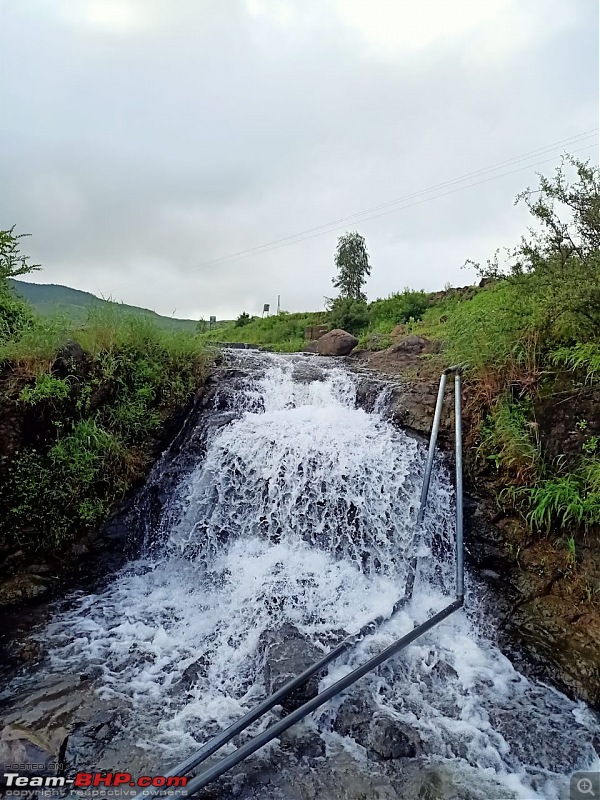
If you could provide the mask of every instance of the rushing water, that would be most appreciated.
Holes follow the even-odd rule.
[[[452,588],[453,490],[443,465],[436,467],[424,525],[416,531],[416,516],[425,452],[423,446],[386,421],[383,399],[370,414],[356,406],[356,378],[336,363],[298,357],[241,355],[237,357],[240,367],[252,367],[233,394],[214,398],[213,426],[204,424],[193,433],[202,445],[180,470],[157,522],[149,531],[144,555],[121,572],[102,593],[78,597],[69,610],[61,612],[43,634],[50,647],[50,664],[55,672],[97,671],[99,696],[131,712],[124,724],[123,739],[151,752],[156,764],[173,764],[264,697],[262,636],[290,622],[325,652],[344,631],[352,632],[379,614],[388,615],[403,590],[407,561],[416,549],[421,561],[412,604],[332,666],[320,686],[329,684],[446,605]],[[597,722],[592,713],[553,690],[524,678],[479,631],[475,615],[460,610],[359,685],[378,707],[418,732],[428,754],[477,771],[506,787],[506,797],[549,798],[568,797],[568,776],[573,769],[593,767],[596,758],[590,741]],[[327,741],[341,699],[324,707],[315,717],[320,735]],[[149,481],[161,483],[160,464]],[[467,579],[467,606],[474,599]]]

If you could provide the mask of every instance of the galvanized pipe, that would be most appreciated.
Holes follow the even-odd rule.
[[[315,697],[268,728],[231,754],[192,780],[186,787],[184,792],[171,796],[171,800],[184,800],[218,778],[318,708],[410,644],[462,606],[462,600],[457,599],[442,610],[352,672],[326,689]]]
[[[445,391],[447,376],[448,372],[445,370],[441,375],[431,432],[428,453],[424,473],[423,483],[421,492],[419,509],[417,517],[417,525],[422,524],[424,517],[430,483],[435,451],[440,423]]]
[[[464,552],[463,529],[463,472],[462,449],[462,424],[461,401],[461,369],[457,368],[455,375],[455,463],[456,489],[456,529],[455,533],[456,559],[456,597],[462,601],[464,594]]]
[[[372,633],[384,622],[388,620],[404,606],[410,598],[405,595],[397,600],[388,618],[382,615],[362,626],[360,630],[346,637],[339,645],[263,701],[237,720],[187,759],[178,764],[165,774],[165,777],[178,776],[184,776],[226,744],[232,739],[277,705],[296,689],[363,638]],[[150,800],[154,797],[160,796],[160,791],[145,796],[146,800]]]

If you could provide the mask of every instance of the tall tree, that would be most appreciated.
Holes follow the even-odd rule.
[[[339,298],[352,299],[362,303],[366,302],[366,296],[362,290],[367,278],[371,273],[368,254],[364,237],[354,230],[344,234],[338,238],[337,248],[335,258],[335,263],[339,273],[333,280],[334,287],[339,290]]]

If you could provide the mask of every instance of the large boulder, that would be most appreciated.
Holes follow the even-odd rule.
[[[318,354],[326,356],[347,356],[357,346],[358,340],[355,336],[341,329],[335,329],[320,337],[317,342],[317,350]]]

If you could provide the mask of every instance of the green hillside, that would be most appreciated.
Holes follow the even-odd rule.
[[[150,318],[164,329],[194,331],[196,326],[196,320],[180,319],[163,316],[151,310],[125,304],[111,302],[97,297],[91,293],[71,288],[63,285],[31,283],[12,279],[10,282],[13,289],[33,306],[37,313],[43,316],[50,316],[58,314],[63,314],[75,320],[85,320],[90,310],[95,308],[110,306],[119,308],[126,312]]]

